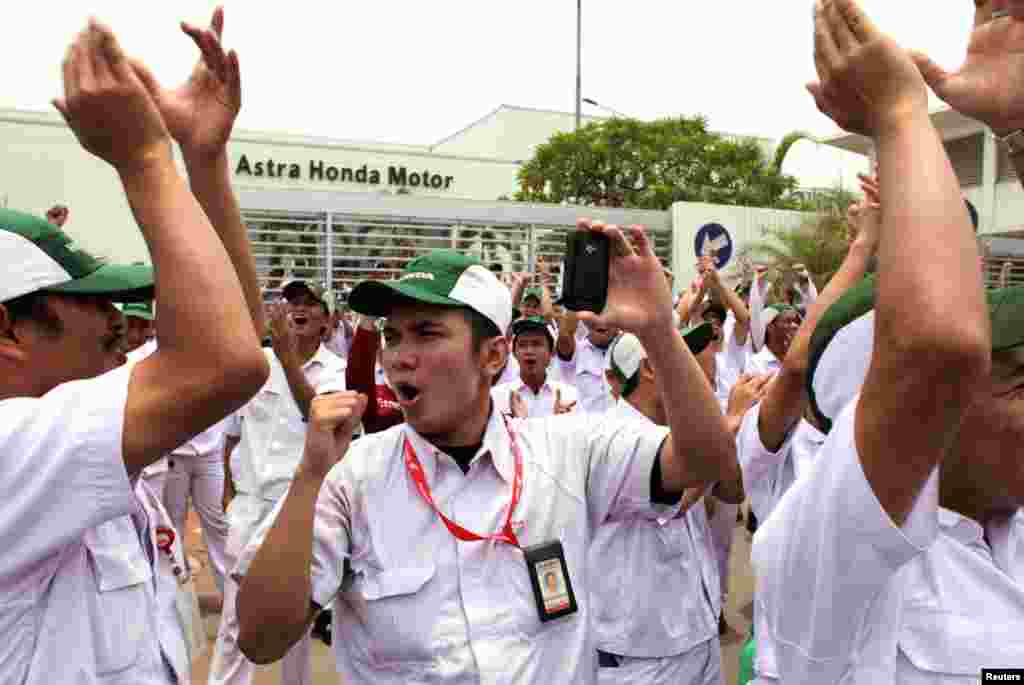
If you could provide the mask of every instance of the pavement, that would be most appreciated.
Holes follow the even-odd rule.
[[[750,557],[751,537],[742,524],[737,524],[734,530],[734,541],[731,552],[729,591],[725,614],[730,630],[722,639],[723,685],[736,685],[738,671],[738,656],[750,628],[752,617],[753,580],[749,562]],[[207,652],[193,663],[192,680],[193,685],[204,685],[207,681],[210,661],[220,618],[220,596],[215,586],[202,540],[199,522],[195,512],[191,510],[186,525],[186,548],[190,558],[190,565],[196,572],[196,582],[209,640]],[[335,669],[331,649],[318,639],[314,639],[311,658],[312,664],[313,685],[343,685]],[[252,685],[280,685],[280,663],[258,667]]]

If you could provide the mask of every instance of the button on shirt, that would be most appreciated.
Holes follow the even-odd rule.
[[[535,683],[593,683],[597,659],[589,627],[588,598],[592,581],[586,558],[595,528],[609,520],[651,510],[650,473],[668,429],[571,415],[511,422],[523,459],[523,490],[511,524],[523,547],[560,539],[579,610],[574,614],[541,624],[521,549],[495,541],[458,541],[423,500],[404,466],[403,443],[409,436],[438,509],[464,527],[484,536],[496,533],[503,527],[511,494],[515,460],[504,421],[498,412],[491,413],[481,449],[465,475],[452,458],[436,450],[407,424],[361,438],[332,470],[321,489],[316,510],[311,578],[313,601],[324,607],[336,597],[334,654],[345,684],[403,685],[415,682],[484,685]],[[243,555],[238,571],[244,573],[271,521],[267,522]]]
[[[626,517],[615,517],[599,527],[589,553],[589,566],[592,571],[593,624],[597,649],[617,655],[650,658],[680,655],[717,635],[721,595],[717,565],[710,555],[710,535],[705,507],[699,501],[682,516],[677,516],[677,508],[665,508],[661,513],[651,510]],[[655,425],[624,399],[603,417],[610,422],[630,421],[649,426]],[[706,661],[707,654],[695,653],[696,659]]]
[[[575,388],[560,382],[548,379],[535,394],[527,384],[520,380],[495,386],[491,392],[495,410],[504,413],[511,413],[511,400],[510,395],[513,391],[522,399],[527,408],[529,418],[540,418],[554,415],[556,392],[559,396],[562,404],[566,405],[577,401],[577,394]]]
[[[982,668],[1024,665],[1024,527],[1019,514],[989,526],[990,547],[984,541],[981,525],[938,507],[938,469],[932,474],[903,526],[897,527],[882,508],[864,474],[854,440],[855,400],[840,416],[809,473],[797,481],[754,537],[753,560],[766,614],[766,624],[776,643],[781,682],[915,685],[977,682]]]
[[[566,361],[556,356],[562,380],[575,386],[578,396],[578,409],[588,414],[602,414],[614,406],[615,401],[607,382],[605,373],[608,348],[602,349],[592,344],[589,339],[577,340],[575,354],[572,360]]]
[[[16,685],[93,684],[167,685],[172,682],[170,671],[162,659],[157,638],[156,607],[150,557],[141,542],[147,524],[134,496],[123,461],[122,438],[130,368],[125,366],[96,378],[62,384],[40,398],[17,398],[0,401],[0,561],[0,683]]]
[[[234,453],[238,458],[232,461],[232,474],[239,492],[268,500],[276,500],[285,492],[301,459],[306,431],[306,426],[290,388],[282,365],[271,348],[263,348],[270,366],[270,376],[257,395],[236,414],[238,420],[227,425],[228,434],[242,437]],[[328,384],[335,389],[344,386],[345,366],[343,361],[321,345],[314,356],[302,366],[302,370],[315,392]]]

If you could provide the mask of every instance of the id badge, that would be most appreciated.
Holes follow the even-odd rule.
[[[572,587],[561,542],[557,540],[532,546],[523,549],[525,559],[534,595],[540,621],[545,622],[574,613],[579,609]]]

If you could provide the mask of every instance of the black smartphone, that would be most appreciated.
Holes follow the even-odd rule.
[[[557,303],[571,311],[591,311],[597,313],[603,312],[607,298],[610,260],[610,243],[608,237],[600,232],[575,230],[568,233],[566,247],[566,255],[563,266],[561,295]]]

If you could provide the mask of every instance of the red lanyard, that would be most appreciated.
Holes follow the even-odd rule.
[[[438,510],[432,497],[422,466],[408,437],[405,438],[404,452],[407,469],[419,492],[428,505],[435,511],[452,534],[457,538],[464,541],[482,541],[491,540],[508,543],[519,548],[519,543],[510,523],[521,494],[523,473],[523,461],[514,433],[509,424],[507,417],[503,417],[510,440],[515,462],[515,467],[511,499],[502,532],[494,535],[482,536],[467,530]]]

